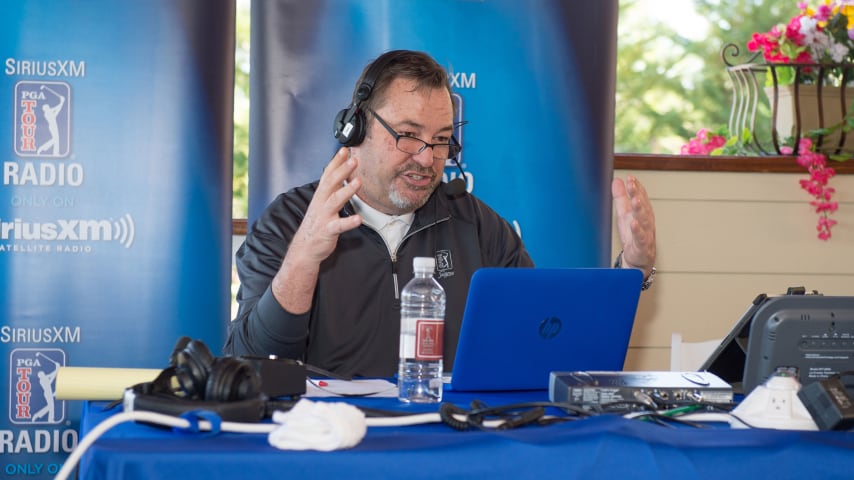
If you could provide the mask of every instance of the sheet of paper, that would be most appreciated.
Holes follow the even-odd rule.
[[[383,379],[355,379],[350,381],[331,379],[309,379],[306,383],[306,392],[304,396],[309,397],[361,396],[368,397],[396,397],[398,394],[397,385]]]

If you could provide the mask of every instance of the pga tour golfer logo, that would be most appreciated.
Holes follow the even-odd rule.
[[[69,154],[70,146],[71,114],[71,90],[69,84],[62,82],[22,81],[15,84],[15,116],[14,120],[15,130],[14,135],[15,153],[21,157],[62,158]]]
[[[57,401],[55,395],[56,377],[60,367],[65,366],[65,352],[59,349],[29,349],[25,348],[12,350],[10,357],[10,419],[13,424],[54,424],[63,422],[65,418],[65,401]]]

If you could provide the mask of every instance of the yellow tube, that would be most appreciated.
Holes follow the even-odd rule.
[[[87,367],[70,367],[66,366],[59,368],[56,379],[55,398],[59,400],[116,400],[121,398],[125,389],[139,383],[153,381],[162,370],[154,369],[111,368]]]

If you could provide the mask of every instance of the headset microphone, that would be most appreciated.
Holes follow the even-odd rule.
[[[459,177],[447,183],[446,190],[447,195],[452,198],[457,198],[466,192],[467,184],[465,174],[457,157],[453,157],[452,160],[457,167],[460,173]]]

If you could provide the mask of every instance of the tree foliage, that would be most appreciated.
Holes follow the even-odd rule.
[[[731,43],[738,47],[740,57],[727,59],[730,64],[742,63],[752,56],[746,49],[746,44],[754,32],[767,32],[773,25],[788,21],[797,11],[795,2],[781,2],[777,0],[693,0],[695,11],[706,21],[707,35],[702,39],[689,38],[678,33],[676,27],[648,18],[638,18],[639,8],[648,2],[662,9],[687,0],[664,1],[658,0],[620,0],[620,25],[618,43],[615,137],[615,152],[678,154],[680,147],[701,128],[714,128],[727,124],[733,100],[730,81],[721,54],[724,45]],[[764,104],[757,116],[757,128],[770,128],[768,108]]]
[[[238,2],[238,8],[236,18],[234,107],[233,199],[232,204],[232,218],[246,218],[248,211],[248,165],[249,143],[249,67],[250,25],[249,2]]]

